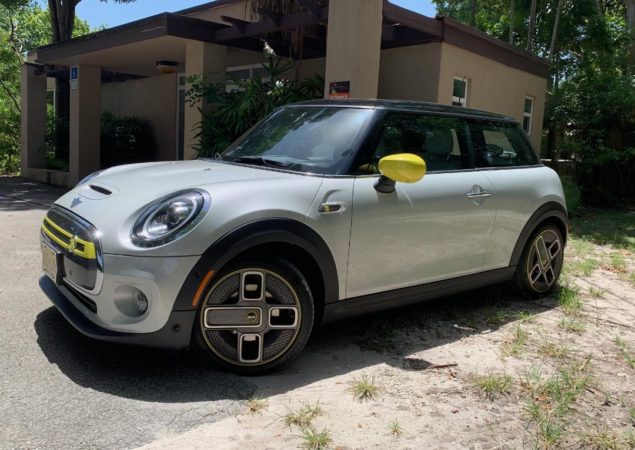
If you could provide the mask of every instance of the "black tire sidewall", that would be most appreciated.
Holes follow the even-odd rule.
[[[312,292],[305,277],[292,263],[280,258],[256,258],[252,257],[238,260],[222,269],[210,284],[202,297],[201,303],[196,314],[192,340],[194,349],[202,359],[221,369],[244,375],[255,375],[268,373],[290,362],[298,356],[305,346],[311,334],[313,327],[315,310]],[[299,301],[301,310],[300,329],[294,341],[284,354],[269,363],[257,366],[245,366],[229,362],[219,356],[210,349],[203,335],[201,324],[201,316],[206,298],[212,288],[216,284],[215,280],[219,280],[232,272],[247,268],[268,270],[283,278],[294,289]]]
[[[514,276],[513,282],[515,286],[525,298],[532,299],[539,299],[549,295],[554,289],[561,274],[564,262],[564,252],[565,246],[563,236],[557,226],[549,224],[539,227],[534,231],[526,243]],[[560,255],[560,264],[558,272],[556,275],[556,280],[548,290],[540,292],[536,291],[530,284],[526,269],[531,248],[537,236],[548,230],[556,234],[562,247]]]

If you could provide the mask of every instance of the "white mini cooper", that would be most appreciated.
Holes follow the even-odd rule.
[[[219,367],[243,373],[263,373],[288,362],[301,352],[316,324],[509,281],[526,297],[542,297],[551,291],[561,271],[567,230],[567,216],[562,188],[557,173],[542,165],[517,122],[511,118],[467,109],[404,101],[314,101],[286,106],[275,111],[214,159],[119,166],[89,176],[55,203],[45,218],[41,232],[44,277],[39,284],[62,314],[81,332],[96,339],[178,349],[195,347]]]

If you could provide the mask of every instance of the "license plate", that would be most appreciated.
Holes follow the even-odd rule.
[[[42,268],[45,274],[57,283],[59,270],[58,263],[58,253],[52,248],[43,242],[41,245],[42,257]]]

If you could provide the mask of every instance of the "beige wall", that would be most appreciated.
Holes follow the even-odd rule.
[[[136,116],[151,121],[153,125],[158,147],[157,160],[174,160],[176,156],[176,75],[163,75],[117,83],[102,84],[102,111],[107,111],[117,116]]]
[[[431,44],[411,46],[385,50],[381,51],[380,60],[379,87],[378,97],[386,99],[415,100],[436,102],[438,97],[439,73],[438,69],[441,58],[441,44],[436,42]]]
[[[441,61],[439,75],[439,89],[437,102],[443,104],[451,104],[454,76],[468,78],[467,107],[508,115],[522,121],[525,96],[534,98],[534,107],[530,137],[535,149],[539,152],[542,131],[547,83],[546,79],[505,65],[446,43],[442,43]]]
[[[376,98],[378,93],[378,84],[383,11],[383,0],[342,0],[329,2],[329,14],[327,40],[327,56],[325,75],[325,95],[328,99],[328,87],[331,82],[344,81],[350,81],[350,98]]]

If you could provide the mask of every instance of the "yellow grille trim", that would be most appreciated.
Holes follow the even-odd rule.
[[[76,255],[88,259],[96,259],[96,248],[94,243],[75,237],[69,232],[60,227],[47,217],[46,216],[41,228],[45,235],[66,250],[70,251]],[[61,234],[65,236],[69,239],[69,242],[65,242],[48,229],[49,226],[53,228]],[[74,246],[77,244],[81,244],[84,248],[83,250],[79,250]],[[71,246],[71,242],[74,238],[76,244]]]

